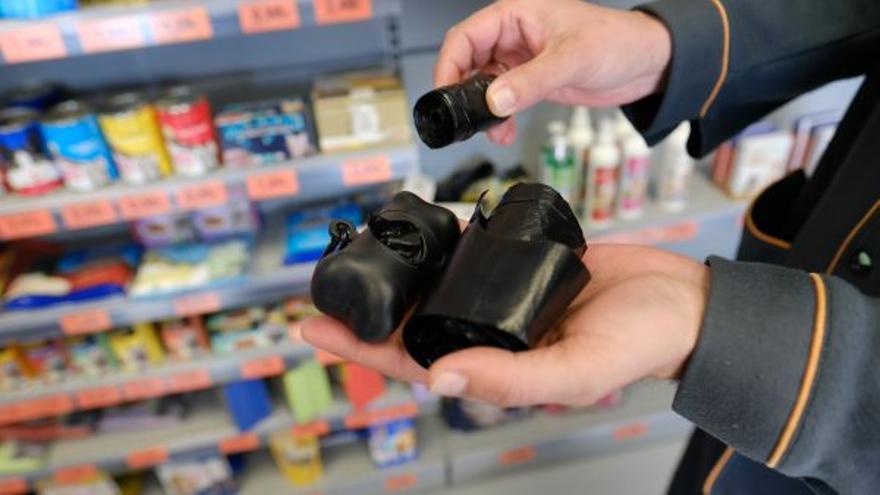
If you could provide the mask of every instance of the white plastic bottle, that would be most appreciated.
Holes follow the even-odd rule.
[[[576,209],[584,212],[584,202],[587,192],[587,184],[589,157],[589,152],[593,142],[594,135],[589,110],[584,106],[576,106],[572,113],[568,133],[568,140],[574,152],[575,164],[575,179]]]
[[[548,123],[549,140],[541,149],[541,181],[555,189],[565,199],[572,205],[577,203],[576,190],[575,169],[574,165],[575,160],[572,148],[569,144],[566,134],[566,126],[563,121],[555,120]]]
[[[617,206],[618,215],[625,220],[635,219],[643,215],[647,197],[648,185],[650,177],[650,150],[644,140],[638,133],[630,132],[621,140],[621,149],[622,153],[621,168],[618,181],[619,187]]]
[[[617,189],[617,175],[620,162],[620,150],[615,142],[614,127],[610,120],[603,120],[600,124],[596,142],[590,151],[588,173],[588,186],[585,204],[585,219],[590,228],[598,229],[608,226],[613,220],[614,214],[615,196]]]
[[[657,197],[660,207],[668,211],[681,211],[686,205],[689,179],[694,167],[694,160],[687,154],[686,145],[690,131],[690,125],[687,121],[680,125],[658,146],[656,155],[658,163],[656,186]]]
[[[618,142],[623,143],[624,140],[634,134],[639,134],[620,109],[616,109],[614,116],[614,133]]]

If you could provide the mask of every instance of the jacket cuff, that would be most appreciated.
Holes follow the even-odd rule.
[[[818,277],[799,270],[756,263],[731,262],[718,257],[710,257],[711,277],[709,300],[697,345],[680,383],[673,405],[675,411],[739,452],[759,462],[768,462],[784,440],[801,395],[819,318],[824,326],[824,296],[816,285]]]
[[[644,137],[650,146],[661,140],[682,121],[697,119],[708,109],[726,75],[727,48],[729,44],[727,19],[723,5],[709,0],[659,0],[635,8],[656,17],[665,24],[672,36],[672,53],[665,91],[661,94],[649,96],[623,107],[624,113]]]

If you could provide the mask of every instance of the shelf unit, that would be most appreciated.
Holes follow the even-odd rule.
[[[348,194],[370,186],[402,179],[419,169],[417,151],[414,143],[401,146],[368,149],[352,152],[324,154],[272,165],[240,169],[222,168],[208,175],[196,178],[172,177],[151,184],[134,186],[120,183],[85,194],[66,191],[60,191],[32,197],[10,195],[0,199],[0,240],[9,240],[114,224],[147,216],[208,207],[224,203],[232,190],[243,190],[254,201],[280,201],[299,203]]]
[[[90,7],[37,20],[23,20],[7,19],[0,21],[0,52],[3,65],[50,60],[115,51],[142,49],[148,47],[207,41],[222,38],[256,34],[283,30],[323,28],[327,25],[367,21],[399,14],[400,0],[269,0],[172,0],[152,3],[141,6],[112,6]]]
[[[60,480],[74,481],[100,470],[113,475],[148,469],[160,463],[180,457],[209,452],[228,454],[251,452],[266,447],[270,434],[290,427],[296,431],[323,434],[364,427],[373,422],[398,418],[434,414],[437,410],[437,399],[432,397],[417,403],[407,386],[396,384],[388,388],[385,395],[375,400],[365,410],[353,411],[348,402],[338,401],[319,418],[308,423],[298,424],[283,405],[276,405],[273,414],[248,431],[242,432],[237,429],[225,407],[218,403],[199,404],[178,424],[144,430],[133,430],[96,434],[86,438],[57,441],[51,445],[46,467],[16,476],[0,477],[0,493],[5,493],[1,487],[25,484],[30,487],[38,480],[53,477]]]

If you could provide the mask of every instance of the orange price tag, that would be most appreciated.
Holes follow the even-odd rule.
[[[225,185],[219,181],[209,181],[206,182],[180,188],[177,193],[177,203],[180,208],[185,209],[196,209],[209,207],[219,205],[225,203],[228,197]]]
[[[347,160],[341,164],[342,170],[342,180],[344,185],[349,186],[356,186],[389,181],[392,177],[392,167],[390,158],[386,155],[371,156],[373,157],[357,158]]]
[[[110,316],[105,310],[96,308],[67,313],[59,318],[59,323],[63,332],[67,335],[79,335],[103,331],[112,328],[112,321]]]
[[[130,452],[126,457],[126,461],[129,467],[133,469],[139,469],[151,467],[164,462],[169,458],[168,450],[164,447],[158,446]]]
[[[119,205],[122,216],[127,220],[131,220],[151,216],[160,215],[166,213],[171,210],[171,205],[169,197],[164,191],[158,190],[128,194],[119,198]]]
[[[405,473],[399,475],[391,476],[385,479],[385,487],[386,491],[391,492],[406,490],[415,487],[418,483],[418,476],[414,473]]]
[[[647,424],[642,422],[636,422],[616,427],[613,432],[613,436],[617,441],[640,437],[646,435],[649,429]]]
[[[31,419],[65,414],[73,410],[73,401],[70,395],[64,394],[55,394],[42,397],[18,402],[18,413],[21,419]]]
[[[66,484],[78,483],[94,479],[99,475],[99,469],[93,464],[80,464],[78,465],[68,466],[55,470],[53,477],[56,482]]]
[[[148,378],[130,381],[123,384],[123,395],[125,399],[130,401],[158,397],[166,394],[168,389],[164,380],[159,377]]]
[[[80,390],[75,393],[75,398],[77,406],[81,409],[90,409],[107,407],[116,405],[122,402],[122,395],[120,389],[113,385],[106,385]]]
[[[347,415],[343,421],[347,429],[355,429],[364,428],[370,425],[407,417],[412,417],[418,415],[418,405],[414,400],[398,405],[384,408],[360,411]]]
[[[147,43],[139,18],[135,16],[119,16],[115,17],[79,21],[76,26],[80,44],[84,52],[89,53],[101,52],[141,47]]]
[[[295,195],[299,190],[299,185],[296,173],[293,170],[287,169],[268,172],[251,175],[247,179],[247,190],[250,197],[255,200],[262,200]]]
[[[27,480],[21,477],[0,478],[0,495],[22,495],[28,493],[29,489]]]
[[[213,36],[213,30],[210,18],[205,7],[194,7],[192,8],[172,10],[154,13],[150,18],[150,25],[154,41],[159,44],[178,43],[209,39]]]
[[[498,465],[509,465],[518,464],[529,461],[535,458],[536,454],[535,448],[532,446],[525,446],[517,448],[511,449],[503,452],[498,455]]]
[[[8,240],[49,234],[55,232],[57,228],[54,218],[49,210],[37,210],[33,211],[10,214],[0,217],[0,237]]]
[[[273,355],[249,360],[242,363],[240,371],[243,378],[248,379],[279,375],[284,371],[284,359],[279,355]]]
[[[254,1],[244,1],[238,5],[238,12],[241,29],[244,33],[253,33],[296,28],[300,25],[300,17],[296,0],[256,0]]]
[[[0,33],[0,49],[7,64],[65,57],[68,52],[61,32],[57,24],[49,22],[30,24],[24,27],[13,29]]]
[[[18,422],[22,419],[21,414],[21,410],[15,402],[10,404],[0,405],[0,424],[5,424]]]
[[[316,21],[320,24],[361,21],[369,19],[372,15],[372,0],[314,0],[314,5]]]
[[[181,316],[194,316],[218,311],[222,308],[219,296],[213,292],[201,292],[178,297],[173,302],[173,308],[176,315]]]
[[[61,213],[65,226],[69,229],[79,229],[86,228],[113,223],[117,221],[117,215],[113,204],[108,200],[99,200],[95,201],[80,202],[67,205],[62,208]]]
[[[199,369],[176,373],[170,376],[169,381],[170,388],[172,392],[185,392],[204,389],[211,387],[213,383],[212,377],[207,369]]]
[[[319,436],[327,434],[330,430],[329,422],[325,419],[317,419],[307,423],[294,425],[291,431],[296,436]]]
[[[246,432],[241,434],[225,438],[220,441],[218,445],[219,451],[223,454],[232,454],[257,450],[260,446],[260,438],[255,432]]]

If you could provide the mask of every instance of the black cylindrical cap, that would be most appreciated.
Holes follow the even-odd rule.
[[[486,92],[494,77],[484,74],[478,74],[459,83],[435,89],[420,97],[412,111],[417,131],[422,141],[429,147],[434,149],[446,146],[454,142],[466,140],[475,134],[503,121],[505,117],[498,117],[491,113],[486,102]]]

